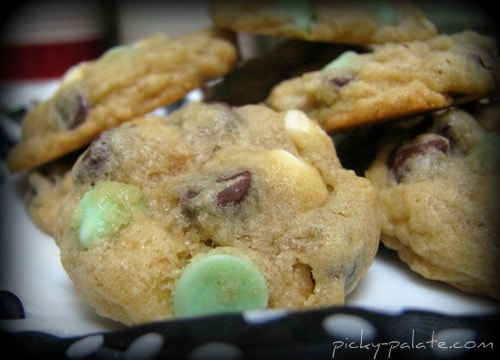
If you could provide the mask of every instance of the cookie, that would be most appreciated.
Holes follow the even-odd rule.
[[[404,43],[390,43],[374,47],[372,52],[364,53],[347,51],[335,59],[321,70],[310,72],[284,81],[274,87],[266,101],[268,105],[277,110],[298,109],[304,111],[327,131],[334,131],[438,109],[471,99],[486,96],[498,90],[499,59],[495,39],[472,31],[464,31],[453,35],[443,34],[426,41],[415,41]]]
[[[27,214],[39,229],[48,235],[53,236],[53,228],[56,220],[59,207],[64,198],[70,191],[72,185],[71,176],[71,169],[80,152],[76,152],[63,157],[31,171],[27,175],[27,188],[24,195],[23,202]]]
[[[237,56],[234,44],[219,32],[212,29],[204,29],[175,37],[162,34],[154,34],[132,45],[115,47],[109,50],[96,60],[81,63],[67,71],[54,95],[31,110],[24,119],[22,125],[22,139],[8,154],[7,163],[12,173],[38,167],[84,146],[105,129],[149,112],[157,108],[177,101],[185,96],[190,90],[200,87],[207,80],[221,76],[234,66]]]
[[[425,119],[412,126],[389,133],[373,163],[366,172],[366,177],[373,181],[378,190],[378,204],[383,215],[382,242],[388,247],[397,251],[398,255],[411,269],[424,277],[447,283],[465,292],[500,298],[500,286],[498,280],[498,272],[500,268],[500,217],[498,184],[500,179],[500,137],[498,133],[486,131],[469,112],[457,108],[453,108],[436,114],[430,119]]]
[[[195,102],[165,116],[159,115],[136,119],[102,133],[79,158],[73,168],[73,188],[60,209],[55,227],[55,240],[60,249],[62,263],[80,295],[103,316],[128,324],[134,324],[160,319],[269,308],[304,309],[344,303],[346,294],[353,290],[373,262],[379,244],[380,222],[376,209],[376,193],[370,181],[341,166],[330,137],[301,111],[276,112],[263,105],[229,106],[225,104]]]
[[[430,21],[422,10],[411,1],[366,1],[360,2],[316,0],[304,1],[266,1],[262,0],[234,1],[220,0],[211,2],[210,14],[216,26],[234,31],[246,32],[263,35],[294,38],[312,41],[318,41],[360,45],[390,42],[399,42],[431,38],[437,34],[435,25]]]

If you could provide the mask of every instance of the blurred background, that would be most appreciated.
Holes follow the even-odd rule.
[[[124,0],[97,1],[93,0],[66,1],[51,0],[30,0],[13,2],[3,13],[0,26],[0,49],[2,55],[0,61],[0,77],[2,81],[59,77],[70,66],[80,61],[98,57],[105,50],[118,44],[130,43],[156,32],[164,32],[174,35],[210,24],[208,12],[208,0],[200,1],[192,1],[188,0],[179,2],[144,0],[140,1]],[[415,0],[438,27],[439,31],[451,33],[466,28],[488,33],[496,31],[496,19],[485,5],[479,5],[472,1],[451,1]]]
[[[57,0],[26,0],[7,3],[0,18],[0,112],[3,118],[0,124],[4,133],[19,131],[15,126],[10,128],[3,114],[7,113],[22,116],[21,109],[33,102],[48,97],[56,87],[58,79],[72,66],[82,61],[97,58],[106,50],[119,44],[128,44],[156,32],[165,32],[173,36],[212,24],[208,12],[209,0],[186,0],[178,2],[153,0],[110,0],[106,1],[86,0],[63,1]],[[473,1],[455,1],[415,0],[436,25],[440,33],[451,33],[466,29],[472,29],[482,33],[498,35],[497,13],[485,6],[494,6],[494,2],[480,5]],[[7,137],[17,138],[18,134],[12,134]],[[254,42],[249,45],[260,45]]]
[[[69,67],[81,61],[97,58],[106,50],[118,44],[130,43],[156,32],[164,32],[173,35],[192,30],[209,24],[210,20],[207,12],[208,2],[203,1],[195,2],[143,1],[119,0],[102,1],[86,0],[69,1],[47,0],[32,0],[30,1],[19,1],[7,8],[2,15],[0,26],[0,85],[16,90],[13,86],[22,82],[43,82],[60,77]],[[3,108],[17,106],[15,92],[3,92],[0,103]]]

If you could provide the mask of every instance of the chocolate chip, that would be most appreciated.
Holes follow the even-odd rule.
[[[79,166],[77,167],[75,177],[79,182],[83,182],[97,178],[102,167],[109,157],[111,153],[110,145],[107,139],[107,135],[110,130],[108,130],[101,133],[89,146],[83,155]]]
[[[398,182],[400,182],[401,178],[409,171],[404,166],[409,159],[416,156],[423,156],[430,153],[437,152],[448,153],[449,149],[449,143],[448,139],[442,136],[433,134],[428,134],[424,137],[421,137],[408,144],[405,144],[394,150],[389,157],[387,161],[387,165],[395,175]]]
[[[250,187],[251,179],[251,171],[243,171],[243,172],[233,175],[229,177],[218,180],[217,182],[226,182],[231,183],[216,195],[217,204],[223,206],[234,205],[240,203],[247,195],[248,191]]]
[[[342,87],[344,86],[353,80],[354,80],[355,76],[351,74],[347,73],[343,74],[341,74],[329,80],[337,87]]]
[[[189,190],[183,197],[181,200],[182,202],[182,200],[186,201],[195,197],[199,194],[199,191]]]
[[[76,99],[77,105],[77,109],[69,124],[72,129],[77,127],[83,123],[86,119],[90,110],[90,104],[88,100],[80,94],[77,94]]]
[[[83,123],[86,119],[90,110],[90,103],[86,96],[81,92],[73,92],[61,98],[56,104],[57,117],[58,127],[65,129],[74,129]]]
[[[470,113],[458,108],[452,108],[444,112],[435,115],[435,120],[431,130],[433,132],[447,138],[450,144],[450,148],[453,154],[457,155],[467,153],[472,146],[481,138],[485,135],[485,130]]]

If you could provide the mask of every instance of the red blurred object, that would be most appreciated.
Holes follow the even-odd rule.
[[[22,44],[0,45],[0,52],[2,55],[0,61],[0,79],[5,80],[26,80],[56,78],[61,76],[70,67],[82,61],[94,59],[102,53],[102,43],[97,39],[75,41],[64,43]]]
[[[2,32],[0,42],[0,81],[48,80],[61,77],[68,69],[79,62],[96,58],[101,55],[104,49],[103,31],[104,27],[102,7],[96,0],[84,0],[76,2],[67,2],[52,0],[41,0],[23,3],[9,14],[6,21],[1,28]]]

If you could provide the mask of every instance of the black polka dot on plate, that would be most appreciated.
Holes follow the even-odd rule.
[[[9,291],[5,290],[0,290],[0,320],[15,319],[25,319],[25,313],[23,305],[20,299],[13,293]]]
[[[191,360],[211,360],[215,359],[222,360],[232,360],[239,359],[242,355],[242,351],[236,346],[231,344],[219,342],[210,342],[212,343],[207,343],[196,348],[190,353],[188,359]]]

